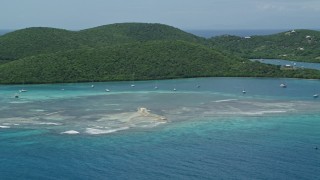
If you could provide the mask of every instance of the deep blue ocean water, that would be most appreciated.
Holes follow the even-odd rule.
[[[320,80],[253,78],[198,78],[189,79],[154,81],[93,83],[95,88],[91,88],[91,83],[43,85],[0,85],[0,179],[320,179],[320,151],[315,148],[320,148],[320,101],[312,95],[320,92]],[[142,115],[136,112],[140,106],[149,109],[151,114]],[[19,99],[12,97],[22,88],[29,92],[19,93]],[[284,81],[289,87],[283,89],[278,85]],[[73,130],[80,134],[64,133]],[[158,116],[165,117],[167,120],[158,120]],[[133,82],[136,87],[130,87]],[[245,88],[246,94],[241,93]],[[107,87],[110,91],[106,92]]]
[[[10,32],[14,30],[8,30],[0,29],[0,36]]]

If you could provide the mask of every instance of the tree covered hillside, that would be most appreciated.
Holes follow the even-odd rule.
[[[314,49],[305,56],[314,56],[317,52],[318,37],[317,32],[309,31],[304,31],[286,34],[279,34],[271,36],[253,37],[249,40],[238,37],[226,36],[210,39],[201,38],[169,26],[158,24],[131,23],[109,25],[78,31],[72,31],[50,28],[29,28],[13,32],[0,36],[0,83],[12,84],[17,83],[57,83],[72,82],[130,80],[138,80],[196,77],[219,76],[274,77],[320,78],[320,71],[299,69],[290,71],[282,71],[280,67],[251,61],[244,58],[263,57],[272,57],[281,53],[296,51],[293,47],[305,47],[301,52],[308,52],[309,48]],[[299,36],[301,41],[297,42]],[[305,34],[310,34],[307,38]]]
[[[179,29],[167,25],[159,24],[135,23],[120,23],[114,24],[101,26],[89,29],[83,30],[78,32],[79,36],[85,38],[87,38],[82,41],[91,46],[97,46],[107,44],[114,44],[134,42],[141,42],[159,40],[183,40],[183,41],[199,43],[205,41],[205,39],[183,31]]]
[[[243,66],[242,60],[237,58],[227,57],[204,46],[182,41],[154,41],[150,42],[125,44],[106,47],[94,48],[85,48],[63,52],[33,56],[10,62],[0,66],[0,83],[40,83],[63,82],[99,81],[122,80],[132,80],[133,77],[140,80],[145,79],[180,78],[187,77],[222,76],[244,76],[255,75],[262,76],[266,70],[262,70],[266,67],[273,71],[277,71],[277,68],[253,62],[247,61],[247,66]]]
[[[294,30],[296,31],[291,31],[280,33],[274,35],[260,36],[253,36],[249,38],[245,38],[234,36],[223,36],[215,37],[210,39],[212,47],[220,50],[226,52],[239,56],[246,58],[262,58],[283,59],[303,61],[310,62],[320,62],[320,31],[304,30]]]
[[[66,49],[71,49],[76,48],[80,45],[75,42],[75,38],[72,32],[65,30],[50,28],[26,28],[28,29],[19,30],[0,36],[0,60],[15,60],[20,58],[34,55],[44,53],[48,53],[60,51]]]
[[[39,28],[29,28],[16,31],[0,36],[0,60],[15,60],[21,58],[42,54],[53,53],[68,50],[89,47],[93,47],[108,46],[117,44],[138,42],[158,40],[182,40],[192,42],[199,42],[204,41],[204,39],[170,26],[158,24],[134,23],[124,23],[118,24],[107,25],[89,29],[78,31],[71,31],[59,29],[38,27]]]

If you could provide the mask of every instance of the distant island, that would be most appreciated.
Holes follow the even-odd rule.
[[[209,39],[213,47],[221,51],[225,51],[244,58],[258,59],[262,58],[271,59],[280,59],[310,62],[320,63],[320,32],[313,30],[292,30],[271,35],[261,36],[256,36],[240,37],[227,35],[216,37]]]
[[[234,36],[221,36],[207,39],[196,36],[173,27],[161,24],[135,23],[121,23],[108,25],[77,31],[71,31],[53,28],[36,27],[19,30],[0,36],[0,84],[36,83],[61,83],[74,82],[143,80],[200,77],[278,77],[309,78],[320,78],[320,71],[304,69],[290,70],[284,70],[277,66],[250,61],[249,58],[276,58],[314,62],[320,62],[320,31],[299,30],[264,36],[256,36],[243,38]]]

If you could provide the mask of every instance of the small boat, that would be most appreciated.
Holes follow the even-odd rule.
[[[244,94],[246,94],[246,91],[244,90],[241,92]]]
[[[285,88],[288,86],[284,83],[282,83],[281,82],[280,87]]]
[[[91,85],[91,88],[94,88],[94,85]]]
[[[106,92],[110,92],[110,90],[109,89],[105,89]]]
[[[313,96],[314,98],[318,98],[320,96],[318,94],[314,94]]]
[[[158,89],[158,82],[155,82],[154,87],[154,89]]]
[[[134,85],[135,81],[135,74],[134,72],[132,76],[131,87],[135,87],[135,83]]]
[[[19,94],[16,93],[14,96],[15,98],[19,98]]]
[[[19,92],[26,92],[28,91],[24,89],[20,89],[22,90],[19,90]]]
[[[176,91],[178,89],[174,88],[173,91]]]

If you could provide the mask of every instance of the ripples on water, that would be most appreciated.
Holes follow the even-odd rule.
[[[2,104],[1,109],[0,128],[47,128],[52,130],[57,133],[66,134],[76,134],[80,133],[91,134],[105,134],[135,128],[147,128],[154,127],[161,124],[181,120],[193,120],[199,118],[214,118],[224,116],[260,116],[285,113],[297,113],[308,110],[315,110],[318,101],[310,101],[310,97],[303,101],[304,96],[294,96],[307,90],[294,84],[300,81],[286,80],[291,82],[288,89],[281,88],[274,82],[280,80],[264,79],[238,79],[234,78],[216,79],[199,79],[167,81],[161,82],[162,89],[152,89],[153,82],[139,82],[136,87],[132,87],[125,83],[116,84],[114,83],[96,83],[95,88],[93,88],[88,84],[44,85],[34,86],[30,85],[27,92],[20,93],[20,98],[13,98],[13,94],[17,91],[18,86],[4,86]],[[258,89],[253,83],[266,81],[270,86],[264,86],[268,89]],[[241,87],[247,87],[248,93],[242,94]],[[147,114],[139,112],[139,108],[146,108]],[[103,87],[108,87],[113,92],[105,92]],[[309,86],[312,86],[311,81],[306,81]],[[176,88],[179,91],[172,91]]]
[[[162,81],[136,82],[133,88],[128,82],[96,83],[94,88],[89,84],[32,85],[22,87],[29,91],[21,94],[17,100],[12,96],[23,86],[0,86],[0,139],[1,143],[0,154],[0,172],[5,179],[45,179],[49,178],[92,179],[151,179],[214,179],[316,179],[319,175],[319,154],[314,148],[320,144],[320,130],[319,99],[314,99],[312,95],[320,91],[320,82],[315,80],[236,78],[201,78],[193,79]],[[288,88],[280,88],[279,83],[287,83]],[[245,88],[246,94],[242,93]],[[110,91],[106,92],[107,87]]]

